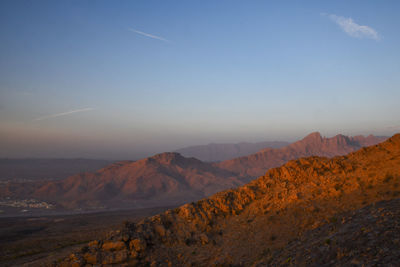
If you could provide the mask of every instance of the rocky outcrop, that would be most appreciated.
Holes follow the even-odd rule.
[[[348,212],[378,201],[397,198],[400,194],[400,135],[396,135],[381,144],[359,150],[348,155],[330,159],[318,157],[303,158],[289,162],[281,167],[270,170],[265,175],[242,187],[218,193],[210,197],[143,220],[138,223],[127,223],[124,229],[110,234],[108,240],[97,240],[58,264],[62,266],[80,266],[102,264],[134,266],[186,266],[190,265],[201,266],[241,265],[246,266],[264,259],[307,231],[335,220],[338,213]]]

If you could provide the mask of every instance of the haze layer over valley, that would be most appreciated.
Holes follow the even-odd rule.
[[[280,166],[290,160],[308,156],[320,156],[331,157],[355,151],[365,146],[378,143],[386,139],[385,137],[364,136],[348,137],[341,135],[337,135],[331,138],[324,138],[316,131],[303,139],[281,148],[265,148],[254,154],[217,163],[206,163],[194,158],[186,158],[175,152],[167,152],[137,161],[122,161],[114,163],[96,171],[77,174],[57,181],[23,182],[8,182],[0,185],[0,199],[11,199],[15,200],[34,199],[50,205],[52,209],[73,210],[81,209],[88,210],[119,209],[168,206],[177,205],[201,199],[223,190],[234,188],[247,183],[264,173],[271,168]]]

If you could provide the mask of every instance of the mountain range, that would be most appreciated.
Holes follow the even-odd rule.
[[[322,137],[319,132],[315,132],[308,135],[301,140],[284,147],[275,149],[271,148],[264,149],[254,154],[224,161],[217,164],[218,167],[235,173],[238,175],[248,177],[257,177],[263,175],[268,169],[280,166],[290,160],[296,159],[301,157],[314,156],[331,157],[346,154],[357,150],[363,147],[373,145],[381,142],[387,139],[387,137],[378,137],[370,135],[366,137],[362,136],[358,136],[350,137],[339,134],[331,138]]]
[[[400,133],[380,144],[370,146],[348,154],[331,158],[313,156],[292,160],[280,167],[269,170],[266,174],[243,186],[218,193],[212,196],[145,219],[137,223],[126,223],[124,228],[110,233],[106,239],[90,241],[85,247],[55,265],[62,266],[94,266],[99,264],[135,266],[319,266],[340,266],[339,262],[347,266],[375,265],[374,260],[387,266],[394,266],[398,264],[399,217],[400,177]]]
[[[262,149],[271,148],[278,148],[286,146],[290,144],[289,142],[279,141],[274,141],[270,142],[265,142],[251,143],[245,142],[233,144],[233,143],[217,144],[213,143],[206,145],[191,146],[174,151],[179,153],[185,157],[194,157],[203,161],[208,162],[217,162],[231,159],[252,154],[257,152]]]
[[[375,144],[384,140],[385,138],[371,136],[365,137],[361,136],[351,137],[340,135],[330,138],[324,138],[318,133],[312,133],[303,139],[282,148],[267,148],[251,155],[217,163],[206,163],[194,158],[187,158],[177,153],[164,153],[136,161],[120,161],[107,166],[95,172],[82,173],[57,181],[23,183],[11,182],[0,185],[0,197],[23,198],[33,198],[56,204],[60,207],[69,209],[84,208],[96,209],[113,208],[134,208],[177,205],[207,197],[219,191],[236,187],[244,184],[263,174],[269,169],[283,164],[290,160],[307,156],[321,156],[330,157],[354,151],[366,145]]]

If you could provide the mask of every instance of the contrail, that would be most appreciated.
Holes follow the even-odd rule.
[[[33,121],[38,121],[53,118],[63,116],[69,115],[70,114],[84,112],[94,110],[94,108],[85,108],[81,109],[78,109],[65,112],[61,113],[54,114],[48,115],[34,119]]]
[[[141,35],[154,39],[160,40],[166,42],[168,42],[169,44],[170,41],[162,37],[147,33],[140,31],[137,30],[132,28],[128,28],[128,30]]]

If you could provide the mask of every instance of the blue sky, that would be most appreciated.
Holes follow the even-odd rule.
[[[400,87],[400,33],[400,3],[396,1],[101,1],[20,1],[0,1],[0,135],[1,157],[87,157],[124,159],[137,158],[190,145],[214,142],[228,142],[278,140],[295,140],[313,131],[320,131],[323,135],[330,136],[340,133],[351,135],[362,134],[390,135],[400,131]]]

